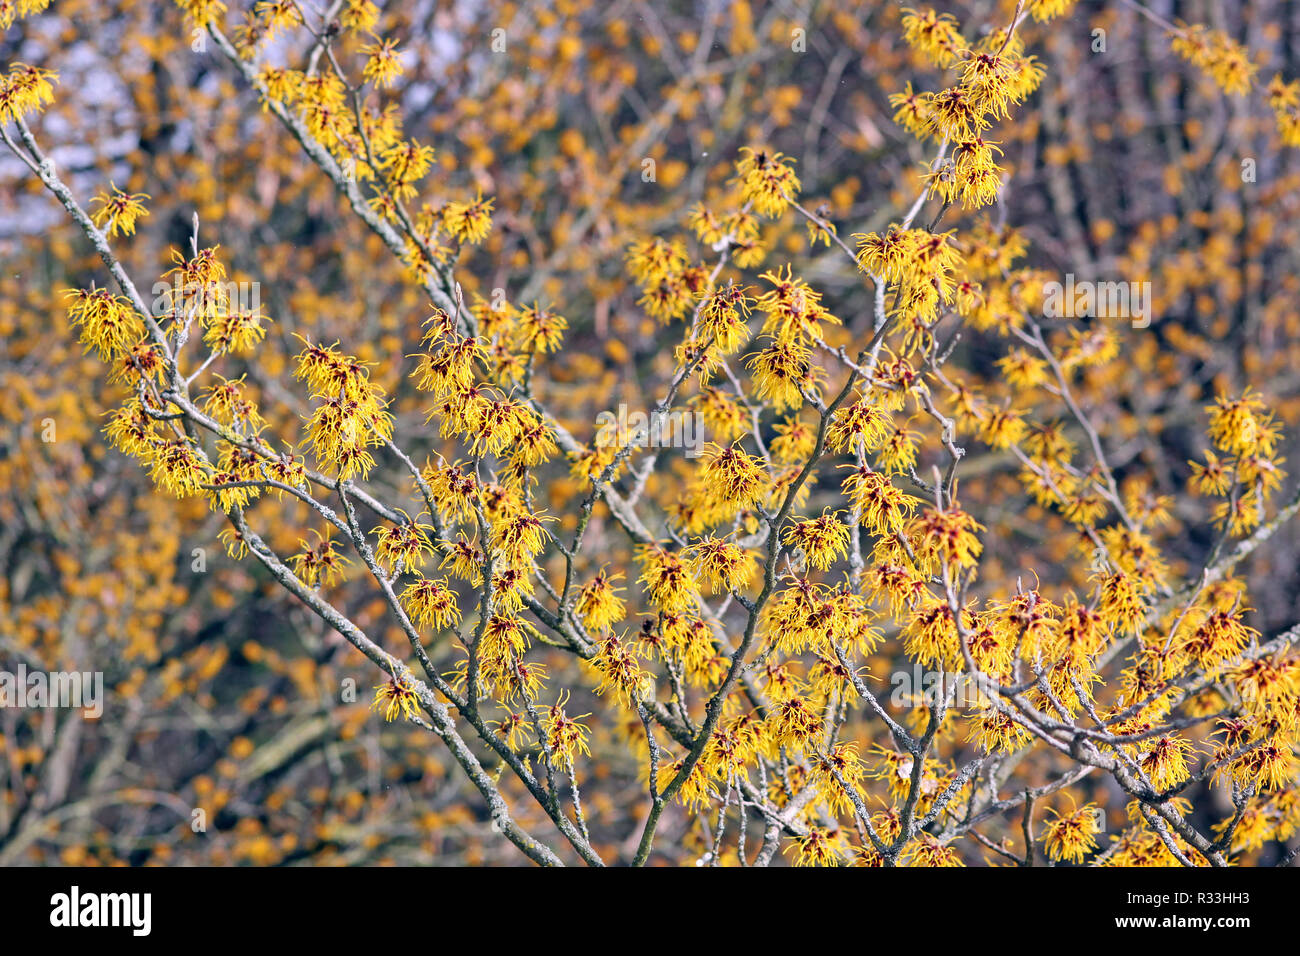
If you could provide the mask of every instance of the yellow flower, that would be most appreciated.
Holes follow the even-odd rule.
[[[102,204],[102,208],[96,211],[92,218],[96,226],[103,228],[108,223],[107,235],[111,238],[120,234],[129,236],[134,234],[137,219],[148,214],[141,200],[151,198],[146,194],[127,194],[111,183],[112,195],[102,193],[94,197],[91,201]]]
[[[478,498],[478,484],[473,474],[468,472],[458,462],[437,468],[427,464],[421,475],[425,482],[429,485],[434,501],[445,520],[454,522],[474,517],[474,505]]]
[[[864,465],[854,467],[853,473],[844,481],[843,490],[861,514],[861,520],[876,536],[900,532],[914,512],[920,500],[896,488],[888,478]]]
[[[758,398],[769,398],[777,411],[802,404],[805,392],[815,395],[818,380],[822,377],[822,369],[812,366],[810,350],[799,343],[775,341],[770,345],[747,357],[747,366],[752,370]]]
[[[518,347],[528,353],[543,353],[554,352],[558,350],[565,331],[568,327],[567,319],[536,304],[519,312],[515,336]]]
[[[913,867],[953,868],[964,866],[957,851],[949,845],[940,844],[934,837],[923,833],[907,852],[907,865]]]
[[[597,654],[590,661],[602,678],[594,691],[600,696],[612,690],[615,699],[624,706],[629,706],[647,696],[653,689],[652,677],[638,663],[636,646],[625,644],[611,634],[599,641]]]
[[[700,203],[693,208],[688,217],[687,224],[695,233],[700,242],[712,247],[720,243],[727,234],[725,226],[704,204]]]
[[[256,456],[228,444],[223,450],[217,469],[208,480],[208,496],[211,507],[216,511],[226,513],[237,507],[244,507],[261,495],[261,489],[243,483],[258,480],[259,476],[256,469]]]
[[[504,559],[508,566],[526,570],[551,535],[545,530],[544,521],[555,520],[547,516],[540,517],[526,512],[521,512],[495,524],[491,536],[492,548],[496,555]]]
[[[981,746],[989,753],[1001,753],[1010,754],[1022,748],[1033,740],[1033,735],[1022,725],[1016,722],[1007,714],[990,705],[981,711],[971,729],[969,736],[978,740]]]
[[[1263,401],[1248,389],[1238,398],[1219,396],[1214,405],[1206,406],[1210,420],[1209,435],[1219,449],[1232,455],[1248,455],[1253,454],[1272,455],[1280,432],[1271,414],[1266,413]]]
[[[1300,81],[1293,81],[1288,84],[1278,74],[1271,82],[1268,88],[1269,102],[1274,112],[1283,144],[1292,147],[1300,146]]]
[[[1065,860],[1075,863],[1081,863],[1086,855],[1097,848],[1095,837],[1101,830],[1102,810],[1090,802],[1064,815],[1052,809],[1053,820],[1047,821],[1045,839],[1048,855],[1053,860]]]
[[[933,10],[927,10],[922,13],[910,8],[904,8],[902,23],[905,41],[939,68],[946,68],[956,62],[958,53],[968,45],[957,29],[955,18],[948,14],[938,14]]]
[[[805,224],[808,232],[810,246],[815,248],[818,242],[822,242],[829,248],[831,244],[831,240],[837,233],[836,226],[824,217],[828,211],[823,207],[819,207],[816,220],[808,219]]]
[[[878,453],[879,467],[889,475],[908,474],[916,465],[919,435],[904,425],[895,425],[889,431]]]
[[[140,340],[144,333],[144,323],[125,297],[111,295],[104,289],[85,290],[69,289],[64,294],[73,301],[68,310],[72,324],[80,329],[80,339],[87,347],[96,349],[103,360],[108,361],[121,354]]]
[[[924,176],[930,196],[938,195],[946,202],[959,201],[964,209],[977,209],[996,201],[1002,182],[1002,171],[994,159],[994,151],[1001,152],[997,145],[977,137],[969,142],[957,142],[953,157]]]
[[[342,25],[347,29],[355,32],[362,33],[372,30],[378,20],[379,14],[379,8],[370,0],[346,0],[346,4],[340,18]]]
[[[1148,749],[1140,758],[1140,765],[1158,792],[1163,792],[1187,780],[1190,775],[1186,765],[1186,755],[1192,747],[1189,742],[1179,737],[1168,735],[1159,737],[1152,741]]]
[[[1260,717],[1267,717],[1288,709],[1294,710],[1300,690],[1300,660],[1294,657],[1277,660],[1266,657],[1242,663],[1232,674],[1235,688],[1247,712]]]
[[[702,339],[724,354],[733,352],[744,344],[750,334],[747,324],[752,302],[745,287],[730,284],[707,292],[700,304],[698,322],[698,332]]]
[[[927,110],[925,133],[937,139],[947,139],[955,141],[976,139],[990,124],[985,111],[992,98],[1005,109],[1005,101],[1009,94],[1001,86],[975,92],[963,85],[946,89],[932,96],[926,102]]]
[[[427,554],[432,554],[434,549],[428,533],[432,528],[414,523],[408,523],[395,526],[378,526],[371,531],[378,539],[374,551],[375,560],[393,574],[400,564],[405,570],[414,570],[424,565]]]
[[[1053,18],[1069,13],[1078,0],[1036,0],[1031,6],[1031,11],[1034,19],[1040,22],[1045,22]]]
[[[602,569],[594,578],[580,589],[575,609],[588,629],[598,632],[606,630],[610,625],[623,619],[626,614],[625,602],[617,594],[625,589],[614,586],[613,582],[624,575],[620,572],[608,572]]]
[[[699,589],[688,566],[679,555],[665,550],[655,545],[641,546],[637,554],[643,570],[639,581],[644,585],[648,598],[663,611],[669,613],[678,613],[692,611],[696,605],[695,592]]]
[[[771,735],[771,739],[783,746],[798,751],[803,750],[814,737],[821,732],[821,719],[804,697],[794,694],[779,698],[769,710],[765,725],[766,732]]]
[[[177,439],[163,442],[152,450],[150,456],[150,477],[159,487],[179,498],[199,494],[206,477],[200,459],[188,442]]]
[[[1144,621],[1146,614],[1144,599],[1146,592],[1136,577],[1119,571],[1101,577],[1101,599],[1098,609],[1106,621],[1124,633],[1136,633]]]
[[[390,677],[389,681],[375,687],[375,694],[370,710],[383,710],[385,722],[390,722],[400,715],[405,719],[409,719],[417,714],[419,709],[419,698],[409,676],[403,672],[398,676]]]
[[[801,465],[814,451],[816,439],[816,428],[794,416],[773,425],[777,436],[768,444],[774,463],[789,465],[794,464]]]
[[[309,587],[315,587],[320,584],[331,585],[345,578],[346,569],[352,562],[337,551],[335,540],[312,529],[316,537],[316,545],[310,545],[305,539],[299,539],[299,545],[303,550],[289,559],[290,565],[296,575]]]
[[[689,261],[685,248],[679,241],[670,242],[657,237],[651,238],[631,245],[626,252],[626,267],[636,282],[644,288],[656,285],[666,280],[680,275],[685,269]]]
[[[129,455],[144,457],[150,453],[155,443],[159,440],[156,431],[156,423],[148,416],[139,400],[133,398],[119,408],[109,412],[109,421],[104,430],[112,445]]]
[[[426,175],[434,162],[434,149],[413,140],[409,142],[399,142],[382,151],[379,157],[380,167],[396,197],[403,200],[413,197],[417,193],[414,184]],[[337,106],[324,105],[323,110],[341,110],[341,103]]]
[[[227,308],[210,317],[203,338],[204,344],[215,353],[246,354],[265,337],[266,331],[262,324],[265,317],[260,312],[238,309],[232,310]]]
[[[235,529],[229,527],[224,529],[218,534],[218,538],[223,544],[228,554],[235,560],[242,560],[248,554],[249,546],[242,534]]]
[[[817,518],[793,523],[784,529],[783,540],[787,545],[802,549],[809,566],[821,570],[826,570],[836,559],[848,556],[849,531],[836,514],[827,509]]]
[[[258,0],[253,10],[254,14],[262,23],[270,35],[281,29],[290,28],[301,25],[302,22],[296,0]]]
[[[691,397],[688,404],[700,417],[705,427],[721,442],[729,442],[749,431],[752,426],[751,413],[729,394],[711,386],[704,386],[697,395]],[[773,441],[773,455],[777,454],[776,447],[781,447],[779,438]],[[776,425],[777,432],[782,433],[782,425]]]
[[[448,588],[446,579],[434,580],[418,576],[415,582],[407,586],[400,596],[414,622],[419,625],[429,625],[436,631],[457,626],[462,618],[455,593]]]
[[[1274,739],[1254,748],[1235,761],[1232,768],[1234,776],[1243,784],[1253,784],[1261,791],[1276,791],[1292,786],[1296,778],[1297,768],[1296,757],[1289,744]]]
[[[930,127],[929,100],[932,94],[915,92],[909,80],[903,92],[889,95],[890,106],[894,108],[893,120],[914,136],[924,138],[928,136]]]
[[[926,666],[949,667],[955,668],[963,665],[953,613],[946,599],[924,600],[911,614],[904,629],[905,647],[907,654]]]
[[[44,11],[49,4],[50,0],[5,0],[0,6],[0,29],[7,29],[18,17],[26,17]]]
[[[304,78],[301,72],[295,70],[265,65],[259,73],[259,82],[264,89],[263,104],[263,111],[269,110],[269,100],[275,100],[290,105],[301,99],[302,93],[301,84]]]
[[[803,280],[794,276],[788,263],[783,270],[769,271],[759,277],[773,284],[774,288],[760,295],[756,301],[757,307],[767,315],[761,333],[774,337],[777,341],[804,344],[820,340],[822,336],[821,323],[839,325],[841,321],[821,305],[821,294],[809,288]]]
[[[734,444],[725,448],[710,442],[704,451],[701,476],[711,500],[731,502],[739,508],[749,508],[763,500],[768,488],[768,477],[759,458],[748,454]]]
[[[490,232],[492,227],[493,199],[483,199],[481,190],[474,201],[466,202],[451,202],[446,204],[442,211],[443,224],[458,242],[476,244],[482,242]]]
[[[577,755],[590,756],[590,751],[587,740],[591,731],[579,721],[590,714],[584,714],[576,718],[568,717],[563,708],[563,704],[569,698],[566,690],[559,702],[547,708],[541,720],[541,724],[547,750],[553,759],[558,761],[561,766],[573,767]]]
[[[1251,60],[1248,51],[1224,32],[1199,25],[1184,26],[1171,42],[1171,47],[1182,57],[1208,73],[1226,93],[1240,95],[1248,93],[1257,67]]]
[[[1027,426],[1017,411],[1008,408],[990,410],[981,423],[980,438],[991,447],[998,449],[1004,449],[1019,443],[1027,431]]]
[[[755,555],[730,542],[711,537],[703,540],[690,549],[692,574],[706,585],[712,594],[723,594],[742,589],[748,585],[756,572]]]
[[[751,204],[759,214],[776,219],[784,212],[790,200],[796,197],[802,187],[790,164],[794,162],[779,152],[756,151],[748,147],[741,147],[741,158],[736,164],[736,178],[732,181],[738,183],[743,200]]]
[[[187,19],[193,20],[196,26],[205,27],[220,17],[226,10],[226,4],[218,0],[176,0],[177,5],[184,11]]]
[[[847,847],[842,832],[819,826],[812,826],[804,836],[796,836],[787,846],[785,852],[793,855],[795,866],[837,866],[842,864],[847,853]]]
[[[1011,84],[1012,56],[1003,53],[981,52],[969,52],[962,59],[958,67],[961,78],[961,88],[976,111],[997,118],[1006,119],[1009,114],[1009,106],[1015,97],[1015,90]],[[959,136],[960,141],[979,137]],[[967,131],[978,134],[978,128],[972,127]]]
[[[441,398],[452,392],[461,392],[471,387],[475,378],[476,364],[487,361],[488,352],[479,338],[461,336],[452,329],[450,317],[440,311],[425,324],[433,323],[423,340],[432,347],[430,352],[421,354],[413,376],[419,389],[430,391],[435,397]]]
[[[688,812],[694,813],[707,806],[716,795],[709,777],[700,762],[696,763],[678,791],[677,799]],[[657,785],[661,792],[685,769],[686,756],[675,761],[661,763],[657,780]]]
[[[363,70],[363,79],[374,83],[379,87],[390,87],[404,73],[396,39],[386,39],[374,44],[363,46],[360,51],[368,57]]]
[[[857,442],[861,442],[864,450],[870,451],[879,448],[891,434],[891,423],[888,415],[876,404],[863,396],[855,401],[843,406],[835,412],[826,431],[826,446],[832,450],[842,452],[852,450]]]

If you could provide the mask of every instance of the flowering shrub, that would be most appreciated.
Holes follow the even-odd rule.
[[[429,839],[476,817],[534,862],[956,866],[1001,861],[1216,866],[1274,858],[1300,826],[1295,755],[1300,687],[1295,627],[1267,630],[1295,601],[1257,613],[1258,591],[1295,573],[1257,564],[1300,501],[1282,494],[1295,385],[1259,344],[1296,331],[1287,241],[1216,208],[1144,223],[1114,269],[1155,285],[1155,314],[1240,311],[1241,364],[1215,365],[1215,328],[1191,317],[1162,331],[1095,309],[1045,315],[1046,286],[1075,262],[1095,269],[1115,224],[1098,212],[1079,235],[1058,99],[1034,113],[1050,69],[1033,49],[1067,28],[1095,44],[1070,0],[1000,2],[984,24],[925,9],[879,14],[897,58],[885,113],[918,171],[891,157],[873,191],[799,155],[782,86],[752,124],[722,79],[744,83],[759,50],[795,55],[808,30],[736,5],[668,57],[669,34],[651,38],[702,132],[692,172],[652,145],[672,120],[649,115],[614,132],[602,81],[628,89],[630,60],[583,45],[554,19],[482,33],[480,72],[518,43],[553,75],[532,117],[524,79],[507,72],[507,94],[468,82],[456,104],[403,97],[417,26],[365,0],[313,5],[263,0],[236,12],[216,0],[179,0],[167,21],[236,104],[230,138],[263,138],[253,196],[217,201],[225,158],[192,157],[184,203],[165,196],[148,158],[89,195],[44,145],[65,86],[50,67],[12,62],[0,86],[4,144],[100,258],[59,289],[63,314],[46,336],[75,336],[100,369],[104,440],[148,475],[151,522],[167,524],[158,497],[195,525],[222,521],[222,596],[189,591],[191,605],[297,601],[350,646],[345,668],[369,661],[372,714],[338,694],[338,641],[320,629],[270,668],[327,719],[308,728],[250,723],[197,785],[178,769],[167,801],[239,815],[230,792],[292,763],[291,729],[317,742],[375,733],[422,778],[444,780]],[[1278,182],[1300,137],[1300,82],[1260,78],[1260,57],[1222,30],[1164,20],[1135,1],[1125,6],[1215,91],[1203,110],[1260,110],[1274,121],[1259,133]],[[170,666],[162,708],[213,680],[235,646],[250,669],[269,659],[252,618],[140,653],[140,674],[117,685],[120,700]],[[332,860],[345,823],[334,820],[305,841],[272,816],[296,788],[290,773],[267,793],[265,818],[222,823],[242,838],[209,858],[276,862],[297,851]],[[698,451],[597,424],[619,402],[633,402],[656,435],[667,416],[689,411],[706,439]],[[1040,125],[1050,158],[1043,174],[1063,226],[1012,203]],[[139,643],[170,630],[187,596],[143,575],[130,589],[153,603]],[[572,127],[553,136],[556,86],[591,95],[599,150]],[[273,290],[327,259],[320,287],[276,294],[269,315],[242,293],[249,282]],[[867,41],[855,15],[835,12],[822,27],[841,39],[840,74]],[[636,185],[591,182],[597,152],[615,150],[640,174]],[[581,211],[550,206],[550,176],[596,194]],[[239,703],[204,702],[210,719],[257,712],[267,693],[251,687]],[[0,22],[44,23],[46,2],[0,2]],[[55,657],[65,645],[34,619],[17,644]],[[871,121],[835,134],[862,157],[883,140]],[[101,528],[131,553],[167,529]],[[442,156],[470,163],[470,182],[438,177]],[[15,803],[0,823],[38,848]],[[614,51],[630,42],[626,23],[602,23]],[[817,103],[824,124],[837,82],[828,73]],[[277,222],[298,231],[300,250],[276,243]],[[69,582],[54,603],[98,598]],[[153,232],[167,256],[132,251]],[[285,262],[243,248],[266,239]],[[721,154],[721,128],[746,141]],[[544,208],[543,237],[526,210]]]

